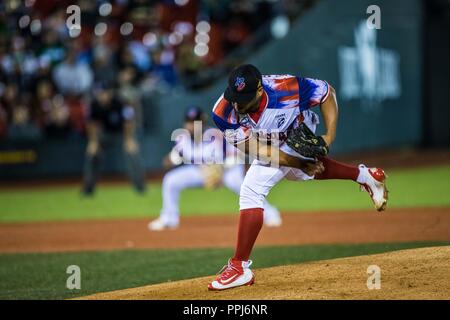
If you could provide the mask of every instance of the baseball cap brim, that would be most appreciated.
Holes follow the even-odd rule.
[[[225,90],[224,96],[227,101],[231,103],[246,104],[256,97],[256,91],[254,92],[243,92],[237,93],[233,91],[234,90],[229,87]]]

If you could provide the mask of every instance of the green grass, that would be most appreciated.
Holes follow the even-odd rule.
[[[215,274],[226,261],[232,253],[232,249],[192,249],[190,250],[139,250],[71,253],[33,254],[0,254],[0,299],[65,299],[94,293],[191,278]],[[403,249],[444,245],[450,245],[450,242],[420,242],[416,243],[378,244],[332,245],[318,245],[267,247],[260,247],[255,249],[252,256],[254,268],[259,268],[335,258],[379,253]],[[81,269],[81,290],[67,290],[66,281],[69,276],[66,272],[68,265],[78,265]]]
[[[98,192],[94,198],[80,198],[79,187],[71,186],[65,186],[39,189],[33,188],[26,190],[0,191],[0,222],[14,222],[83,219],[148,217],[157,216],[161,207],[161,185],[152,183],[147,193],[143,196],[134,193],[129,185],[113,186],[99,185]],[[283,181],[274,188],[267,198],[282,211],[301,211],[346,209],[344,210],[372,209],[372,203],[365,192],[358,192],[358,187],[355,183],[348,181],[324,181],[296,182]],[[388,187],[390,191],[389,208],[424,206],[450,206],[450,165],[438,167],[406,170],[393,170],[389,172]],[[180,206],[182,214],[186,216],[193,215],[232,214],[238,210],[238,196],[223,188],[211,193],[201,189],[192,189],[182,192]]]

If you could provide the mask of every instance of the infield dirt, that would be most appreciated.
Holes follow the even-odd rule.
[[[215,277],[206,277],[102,293],[84,297],[79,299],[149,299],[153,300],[168,299],[183,300],[258,299],[393,299],[450,299],[450,246],[403,250],[381,254],[344,258],[255,270],[256,278],[254,286],[243,287],[217,292],[211,292],[207,290],[207,285]],[[368,273],[367,268],[371,265],[378,265],[381,270],[381,288],[369,290],[367,286]]]
[[[239,215],[182,217],[180,229],[153,233],[146,228],[150,219],[102,220],[56,222],[18,223],[0,224],[0,253],[37,252],[57,252],[124,249],[211,248],[234,247]],[[283,214],[283,226],[279,228],[263,228],[255,245],[283,245],[376,243],[426,241],[450,241],[450,207],[443,208],[416,208],[390,209],[386,212],[379,213],[374,210],[362,211],[342,211]]]

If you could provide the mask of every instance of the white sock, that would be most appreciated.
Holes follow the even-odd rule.
[[[361,184],[367,183],[366,182],[366,176],[365,171],[368,169],[364,166],[363,168],[363,166],[359,166],[359,174],[356,181]]]

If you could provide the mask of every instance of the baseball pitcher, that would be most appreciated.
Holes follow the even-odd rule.
[[[362,164],[356,167],[337,162],[326,156],[335,138],[336,133],[338,109],[335,90],[326,81],[289,75],[262,75],[254,65],[243,65],[234,69],[230,74],[226,91],[217,101],[212,112],[213,119],[219,129],[224,132],[225,139],[243,152],[255,158],[246,175],[240,191],[240,215],[235,253],[216,280],[209,284],[209,290],[221,290],[254,283],[254,274],[249,268],[252,262],[249,258],[263,222],[264,202],[270,190],[283,178],[301,181],[307,180],[342,179],[355,181],[368,193],[378,211],[384,211],[387,204],[386,175],[381,168],[368,168]],[[321,136],[316,136],[315,131],[320,119],[313,109],[320,109],[326,132]]]

